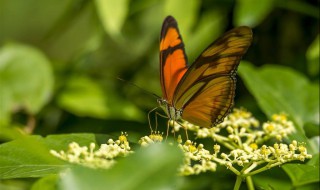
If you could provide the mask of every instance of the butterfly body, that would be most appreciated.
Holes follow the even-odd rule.
[[[174,121],[181,119],[182,113],[183,110],[181,109],[177,109],[172,105],[171,105],[164,99],[158,99],[158,104],[159,102],[160,107],[162,107],[168,116],[170,120],[176,120]]]
[[[245,26],[236,28],[226,33],[221,37],[207,47],[195,61],[188,68],[187,63],[187,57],[185,53],[183,41],[179,32],[176,20],[169,15],[164,21],[161,32],[160,47],[160,78],[162,90],[162,99],[157,100],[164,109],[170,120],[179,120],[181,118],[201,127],[211,127],[223,121],[224,117],[230,112],[234,102],[236,79],[236,71],[242,56],[246,51],[251,43],[252,39],[252,33],[250,28]]]

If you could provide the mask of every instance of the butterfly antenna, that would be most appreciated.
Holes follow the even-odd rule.
[[[162,98],[161,97],[151,92],[146,90],[139,86],[131,82],[126,80],[119,77],[117,77],[117,79],[129,85],[135,86],[137,88],[148,94],[149,94],[157,98],[158,99]]]

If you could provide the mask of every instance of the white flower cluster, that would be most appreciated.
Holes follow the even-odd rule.
[[[211,163],[211,166],[202,165],[200,168],[197,164],[197,170],[192,170],[193,166],[190,161],[185,162],[184,169],[180,171],[184,175],[199,174],[197,173],[209,170],[213,171],[216,170],[210,167],[216,163],[218,163],[225,166],[238,175],[251,175],[281,164],[292,161],[297,160],[303,161],[312,157],[303,145],[298,145],[297,141],[294,141],[289,145],[277,143],[272,146],[263,145],[265,142],[273,138],[280,141],[289,134],[290,134],[296,131],[292,122],[288,120],[285,114],[272,115],[272,121],[261,124],[263,125],[259,129],[259,121],[254,118],[251,113],[241,109],[234,109],[233,113],[229,114],[222,123],[210,128],[201,128],[185,122],[181,125],[188,129],[195,132],[197,138],[211,138],[220,145],[216,144],[214,147],[214,153],[210,155],[209,151],[204,149],[202,145],[201,149],[193,148],[196,150],[201,150],[200,157],[197,151],[193,152],[188,151],[188,147],[192,146],[188,141],[183,145],[186,158],[186,160],[198,161],[203,162],[204,160]],[[219,155],[221,145],[231,150],[229,153],[224,152]],[[228,135],[220,135],[221,130],[225,130]],[[174,127],[176,131],[181,124],[175,124]],[[194,153],[193,157],[190,153]],[[240,167],[239,170],[235,166]]]
[[[274,137],[281,142],[282,138],[287,137],[287,135],[292,133],[295,132],[295,128],[294,127],[293,122],[288,120],[286,115],[284,114],[274,114],[272,117],[272,121],[270,122],[264,123],[262,126],[264,133],[270,137],[270,138]]]
[[[202,172],[212,171],[216,171],[217,164],[212,159],[216,156],[209,153],[211,152],[203,148],[203,144],[200,144],[197,146],[189,140],[187,140],[184,144],[180,144],[177,146],[183,150],[184,154],[184,160],[183,164],[179,169],[179,174],[182,175],[193,175],[198,174]]]
[[[159,143],[163,141],[163,134],[161,132],[157,131],[158,132],[150,132],[152,133],[148,136],[145,136],[141,138],[140,139],[138,143],[142,146],[145,147],[149,146],[151,144]]]
[[[99,149],[95,150],[96,146],[96,143],[90,143],[89,147],[85,146],[80,146],[77,142],[73,142],[69,144],[69,148],[66,152],[62,150],[58,152],[54,150],[49,151],[51,154],[63,160],[73,163],[82,165],[93,168],[109,168],[113,166],[116,162],[113,158],[119,157],[123,157],[131,153],[129,144],[126,137],[126,134],[122,134],[119,139],[115,141],[111,139],[108,140],[107,144],[101,144]]]
[[[211,155],[209,151],[203,148],[204,146],[202,143],[197,146],[189,140],[188,140],[183,144],[182,145],[182,140],[180,134],[177,140],[178,144],[178,147],[182,150],[184,154],[184,158],[183,165],[178,169],[178,173],[181,175],[189,175],[198,174],[202,172],[211,171],[216,171],[216,168],[217,164],[211,160],[214,158],[214,155]],[[139,144],[144,147],[148,146],[151,144],[159,143],[162,142],[163,138],[161,133],[157,132],[158,133],[152,133],[151,135],[142,137],[139,141]]]
[[[225,118],[223,122],[211,128],[201,128],[185,121],[182,125],[176,123],[173,125],[176,130],[180,125],[180,129],[183,126],[189,130],[195,132],[197,138],[212,138],[213,140],[223,144],[225,146],[231,150],[238,148],[242,149],[246,146],[252,145],[257,143],[260,144],[270,139],[274,138],[279,141],[296,131],[295,130],[293,123],[286,118],[288,117],[284,114],[276,114],[272,116],[272,121],[263,123],[259,129],[259,121],[253,117],[251,113],[246,111],[243,109],[234,109],[234,111]],[[229,134],[226,136],[220,134],[221,130],[225,130]]]
[[[245,149],[238,149],[232,150],[229,154],[221,153],[220,158],[213,159],[214,160],[230,169],[236,173],[240,173],[246,175],[252,175],[271,168],[272,167],[280,165],[288,162],[297,160],[302,161],[306,159],[310,159],[313,155],[308,154],[305,147],[302,145],[298,145],[297,141],[292,141],[290,145],[280,143],[280,144],[276,143],[272,146],[262,145],[261,148],[254,150],[250,147],[246,147]],[[234,167],[235,165],[243,167],[242,171],[237,171]]]
[[[224,120],[223,122],[209,129],[207,128],[199,128],[196,132],[196,136],[199,138],[206,138],[210,137],[214,140],[228,140],[228,139],[217,134],[225,127],[229,134],[230,132],[229,138],[232,139],[237,140],[236,136],[243,135],[252,135],[247,132],[247,134],[244,134],[248,129],[253,128],[257,128],[259,125],[259,121],[254,118],[250,112],[247,112],[242,109],[234,109],[233,113],[229,114]],[[238,134],[235,136],[234,133]]]

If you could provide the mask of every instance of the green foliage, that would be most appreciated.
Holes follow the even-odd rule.
[[[114,190],[137,189],[173,189],[176,184],[177,177],[175,173],[178,167],[182,162],[182,153],[175,147],[157,144],[140,150],[124,159],[120,160],[111,170],[97,170],[79,167],[72,168],[72,170],[68,171],[66,175],[62,177],[60,190],[69,189],[85,190],[90,189],[101,190],[107,187]]]
[[[278,178],[272,175],[268,175],[270,176],[258,176],[254,178],[254,181],[257,187],[258,187],[261,189],[279,189],[288,190],[292,189],[292,187],[291,182],[283,180],[282,178]]]
[[[241,0],[237,1],[238,5],[236,7],[234,11],[235,12],[234,17],[234,23],[236,26],[240,26],[244,25],[247,26],[254,27],[261,23],[273,9],[274,7],[274,0],[262,0],[258,1],[252,0]]]
[[[319,123],[319,96],[318,85],[310,83],[304,76],[289,68],[273,65],[265,65],[260,69],[254,68],[250,63],[242,62],[239,73],[249,90],[254,96],[262,111],[270,118],[273,114],[282,112],[286,113],[295,124],[298,131],[293,137],[293,139],[299,139],[302,141],[307,142],[308,140],[305,136],[305,132],[303,128],[306,123],[313,123],[315,128]],[[312,145],[311,142],[307,145],[314,153],[317,152],[318,145]],[[302,88],[305,93],[300,93]]]
[[[254,68],[251,64],[243,62],[239,70],[239,74],[244,80],[249,90],[254,96],[259,104],[260,108],[264,111],[267,116],[270,117],[275,113],[284,112],[288,114],[295,123],[299,132],[303,132],[303,124],[310,122],[315,124],[319,124],[319,106],[319,93],[317,84],[310,83],[307,78],[293,70],[282,66],[270,65],[265,65],[260,69]],[[304,93],[300,93],[303,88]]]
[[[126,101],[120,101],[113,93],[109,92],[103,93],[102,88],[95,83],[89,78],[77,76],[69,79],[68,83],[63,91],[58,98],[58,104],[63,108],[79,116],[89,116],[99,118],[125,118],[135,120],[141,120],[142,116],[141,112],[131,103]],[[84,104],[78,102],[86,102]]]
[[[320,49],[320,45],[319,43],[320,39],[319,34],[309,47],[306,53],[306,55],[308,62],[308,73],[309,71],[310,75],[315,76],[319,75],[319,64],[320,54],[319,56]]]
[[[53,89],[53,75],[50,63],[43,53],[36,49],[35,48],[17,44],[7,44],[0,49],[0,92],[1,96],[0,107],[0,122],[1,126],[7,125],[10,120],[10,111],[18,109],[25,109],[30,114],[36,114],[48,101]]]
[[[308,163],[303,165],[293,164],[287,164],[283,167],[285,172],[286,172],[291,179],[292,182],[294,186],[301,186],[307,184],[309,184],[320,181],[319,180],[319,153],[318,153],[314,155],[314,156]]]
[[[53,174],[51,175],[46,176],[42,178],[41,178],[35,182],[32,186],[31,190],[56,190],[58,186],[57,182],[59,178],[58,179],[58,175]]]
[[[155,97],[132,85],[117,79],[119,77],[148,91],[160,95],[158,50],[161,25],[165,16],[172,15],[177,18],[190,65],[204,48],[225,31],[233,26],[246,25],[253,27],[254,41],[239,68],[239,73],[244,84],[237,82],[236,106],[241,105],[257,115],[270,118],[274,113],[285,112],[295,124],[298,133],[288,138],[304,142],[314,157],[306,164],[287,164],[275,172],[271,172],[266,175],[253,176],[254,186],[266,189],[311,189],[319,185],[319,141],[319,39],[319,10],[316,2],[299,0],[287,1],[262,0],[257,3],[252,0],[224,1],[142,0],[138,1],[122,0],[97,0],[93,1],[69,0],[58,3],[54,0],[38,1],[0,0],[1,13],[0,18],[1,33],[0,38],[0,141],[0,189],[57,189],[59,184],[65,189],[84,188],[93,181],[97,186],[116,185],[120,188],[137,185],[147,188],[190,189],[230,189],[230,184],[234,184],[234,178],[229,171],[220,170],[216,173],[186,177],[176,177],[175,172],[180,161],[178,152],[167,147],[151,147],[121,160],[113,169],[106,171],[98,171],[73,166],[50,155],[49,150],[66,150],[69,143],[74,141],[85,147],[91,142],[103,143],[111,136],[98,134],[118,134],[127,130],[134,143],[140,137],[150,133],[147,121],[148,111],[157,106]],[[60,178],[60,173],[67,167],[71,168],[66,178]],[[159,118],[159,130],[166,131],[165,125]],[[73,134],[78,132],[89,132],[84,134]]]
[[[2,156],[0,158],[0,173],[2,179],[16,178],[29,177],[41,177],[46,176],[50,174],[57,174],[60,170],[65,169],[66,163],[52,156],[49,152],[51,149],[58,150],[66,150],[70,142],[77,142],[83,146],[96,141],[96,136],[93,134],[70,134],[66,135],[51,135],[45,138],[34,136],[26,137],[16,140],[0,145],[0,152]],[[105,140],[108,136],[104,135]]]
[[[316,182],[318,182],[320,176],[319,175],[319,167],[315,167],[315,165],[303,165],[291,164],[287,164],[284,169],[290,177],[292,181],[294,186],[296,186],[308,184]]]
[[[7,143],[0,146],[0,151],[1,155],[0,161],[1,165],[0,170],[2,180],[3,179],[17,178],[30,177],[41,177],[50,174],[59,172],[63,168],[62,161],[59,160],[50,155],[49,150],[45,145],[44,141],[41,137],[37,136],[31,136],[33,137],[24,138]]]

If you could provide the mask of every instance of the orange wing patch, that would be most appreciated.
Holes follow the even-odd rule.
[[[166,58],[163,70],[164,74],[164,82],[166,90],[167,101],[171,104],[172,104],[172,100],[173,98],[174,92],[180,80],[183,76],[187,70],[185,66],[186,65],[186,61],[184,57],[184,53],[181,49],[177,49],[166,57]]]
[[[165,20],[163,24],[162,29],[160,40],[160,76],[163,98],[167,100],[168,103],[172,105],[174,93],[177,86],[181,79],[184,75],[187,70],[187,60],[184,48],[184,45],[178,29],[177,23],[172,16],[168,16]]]
[[[169,28],[164,37],[164,38],[161,39],[160,46],[160,51],[168,49],[169,47],[173,47],[178,45],[182,43],[181,39],[179,38],[179,34],[177,30],[174,28]]]

